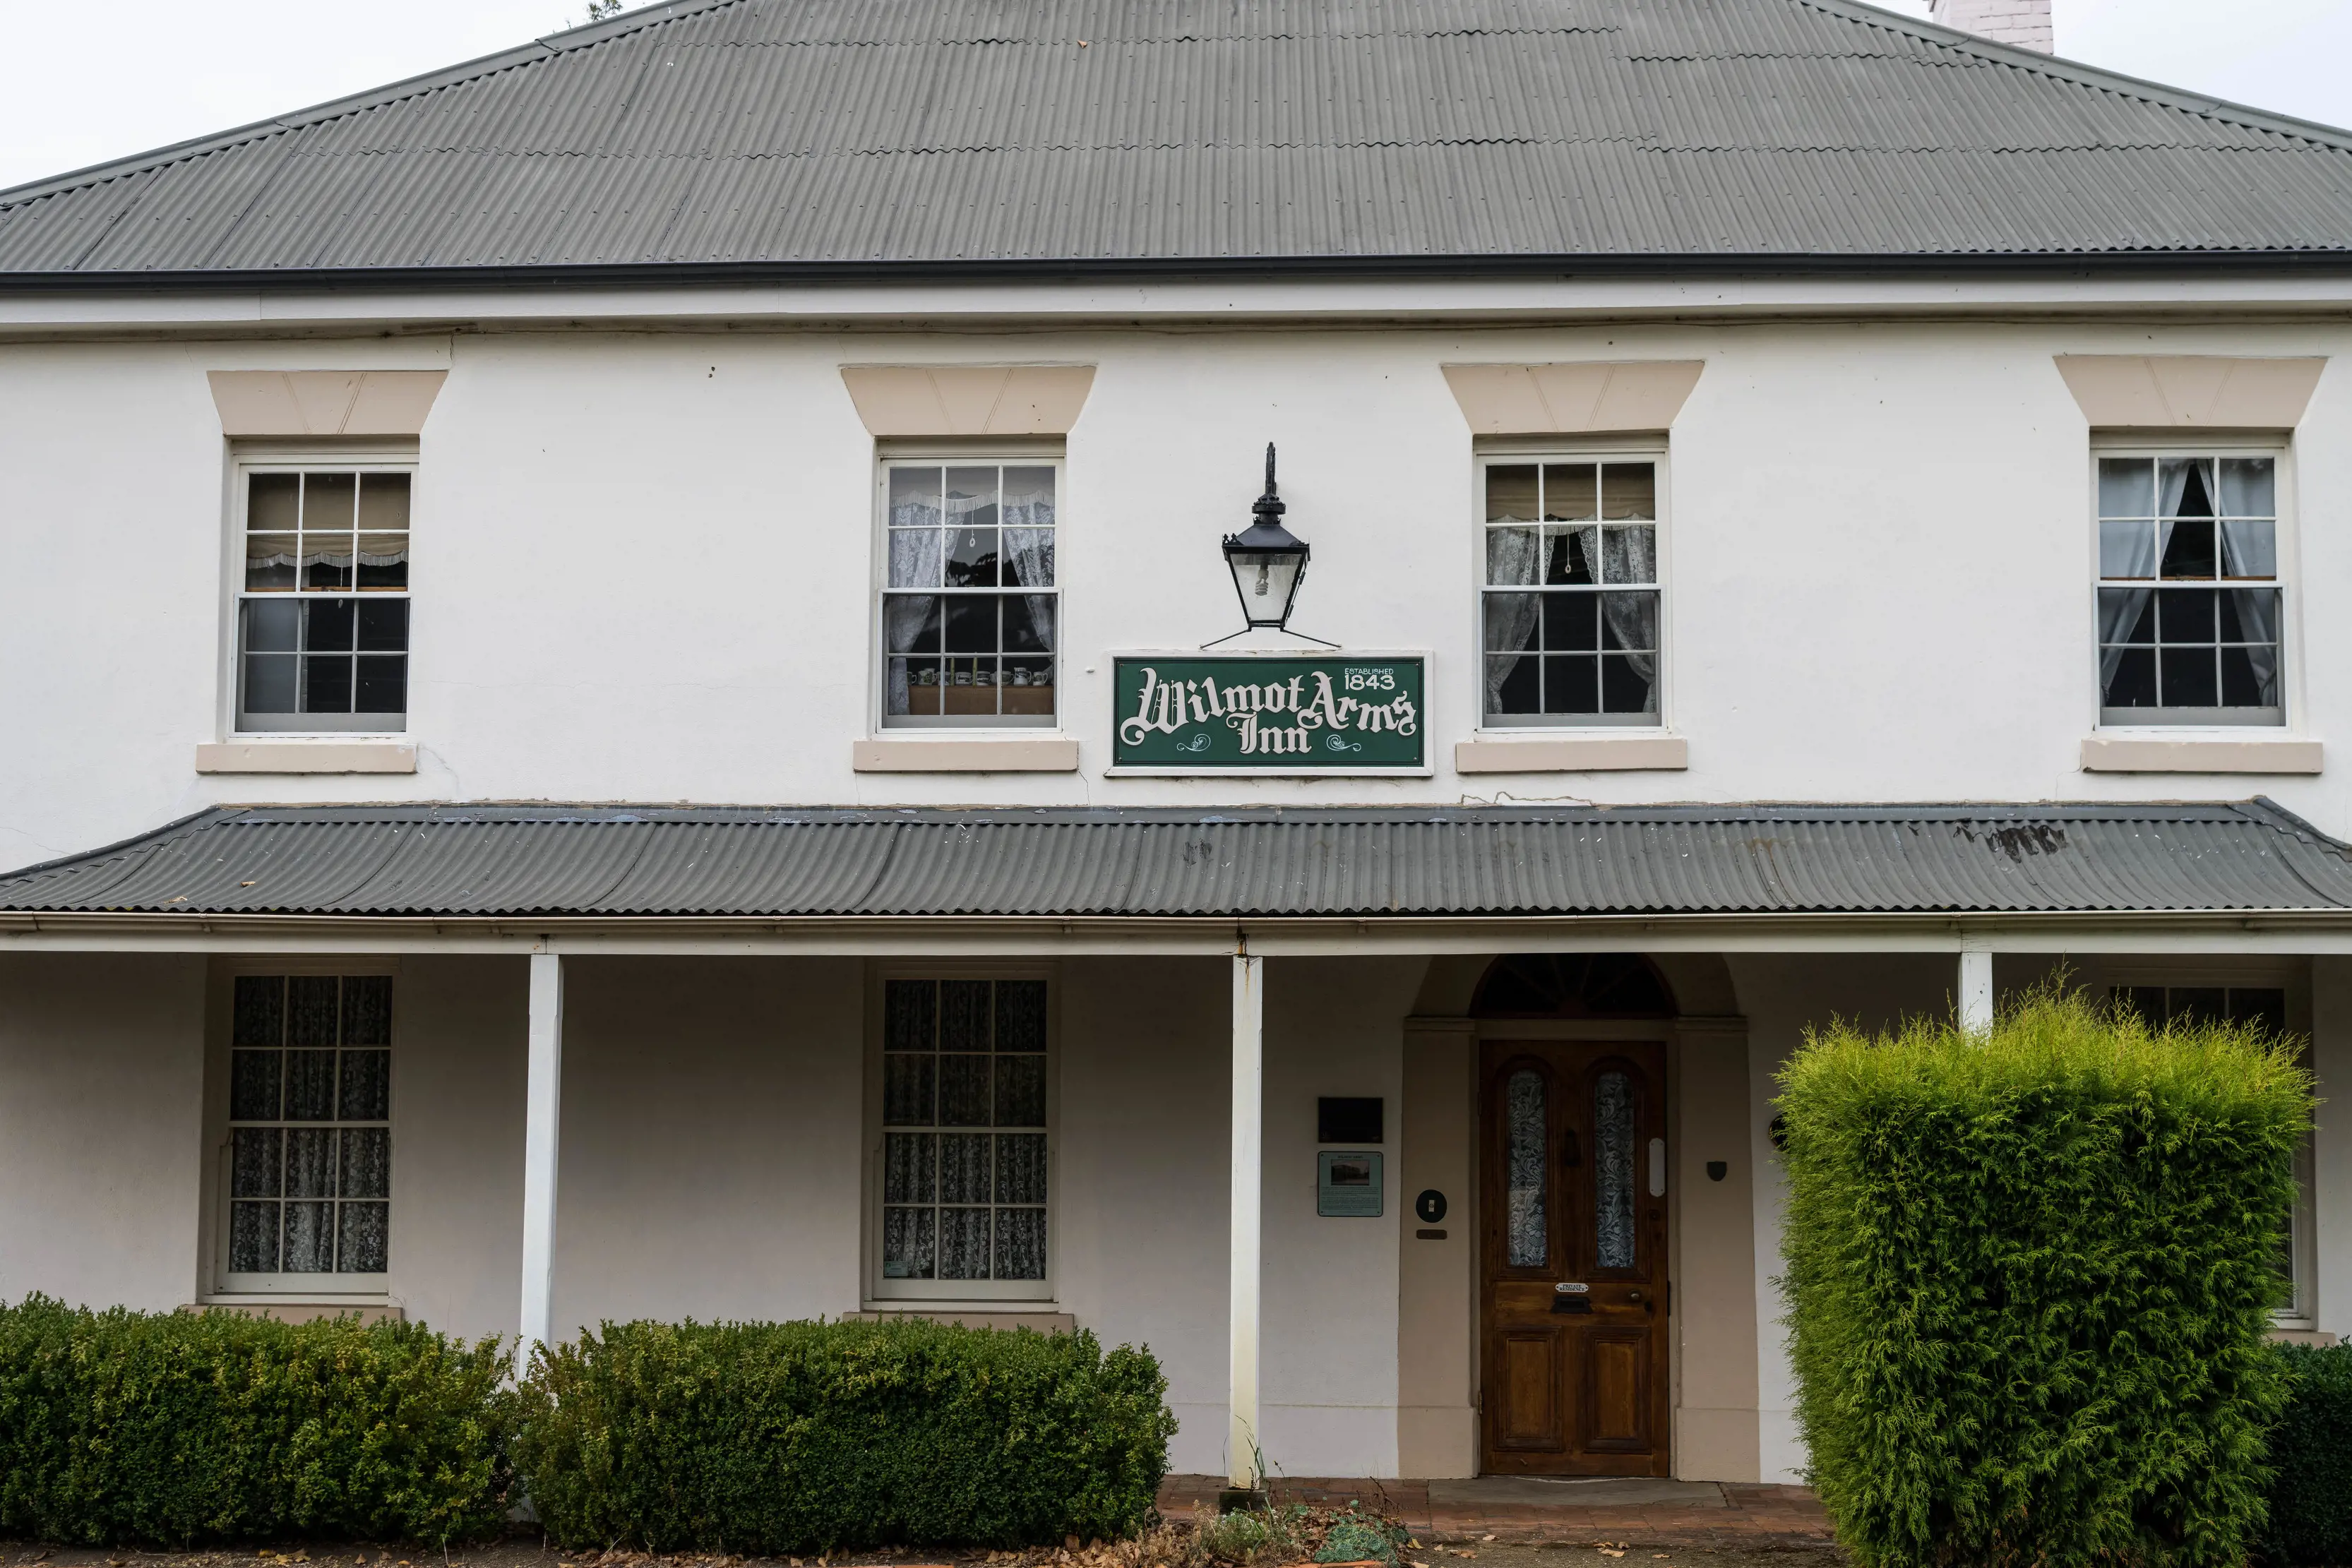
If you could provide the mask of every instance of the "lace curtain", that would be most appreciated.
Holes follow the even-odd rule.
[[[1487,712],[1501,712],[1503,687],[1518,667],[1536,628],[1541,607],[1540,595],[1490,593],[1486,597],[1486,645],[1489,653],[1510,653],[1519,658],[1486,658],[1485,675]],[[1487,534],[1488,581],[1495,584],[1534,583],[1542,547],[1538,528],[1528,526],[1491,528]]]
[[[2160,464],[2158,520],[2154,536],[2143,529],[2134,533],[2123,570],[2106,570],[2105,576],[2154,580],[2169,542],[2174,523],[2192,469],[2188,462]],[[2119,645],[2147,610],[2153,589],[2137,588],[2118,591],[2112,590],[2100,596],[2101,682],[2103,693],[2111,685],[2126,648]]]
[[[1607,593],[1602,596],[1603,613],[1610,630],[1622,646],[1645,651],[1632,653],[1627,661],[1649,685],[1643,712],[1656,712],[1657,598],[1654,592],[1643,593]],[[1604,582],[1653,583],[1656,582],[1655,529],[1645,527],[1606,529],[1603,536]]]

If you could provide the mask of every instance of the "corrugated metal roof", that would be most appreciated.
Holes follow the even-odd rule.
[[[122,844],[0,878],[0,913],[111,912],[379,916],[1293,916],[2352,910],[2352,862],[2346,847],[2264,800],[2239,804],[1860,807],[1116,810],[1109,809],[824,810],[524,806],[218,808]]]
[[[0,196],[0,276],[339,273],[353,270],[1549,257],[1889,257],[2352,250],[2352,140],[2342,133],[1981,42],[1845,0],[677,0],[415,81]]]

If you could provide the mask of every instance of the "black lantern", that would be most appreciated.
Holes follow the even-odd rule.
[[[1285,628],[1309,555],[1309,547],[1282,526],[1280,519],[1286,509],[1276,492],[1275,446],[1269,443],[1266,453],[1265,489],[1252,509],[1255,521],[1243,533],[1224,537],[1223,549],[1243,607],[1247,628]]]

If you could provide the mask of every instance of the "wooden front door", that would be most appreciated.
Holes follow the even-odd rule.
[[[1482,1051],[1482,1469],[1496,1473],[1664,1477],[1669,1473],[1665,1164],[1663,1048],[1656,1044],[1487,1041]]]

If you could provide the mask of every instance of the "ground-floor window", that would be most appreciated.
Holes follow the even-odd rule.
[[[235,979],[230,1024],[226,1284],[230,1291],[281,1289],[290,1285],[344,1292],[378,1287],[388,1268],[392,982],[390,976],[240,975]]]
[[[943,1299],[962,1296],[1043,1298],[1050,1277],[1049,984],[1044,977],[887,977],[881,992],[881,1100],[877,1295]]]

